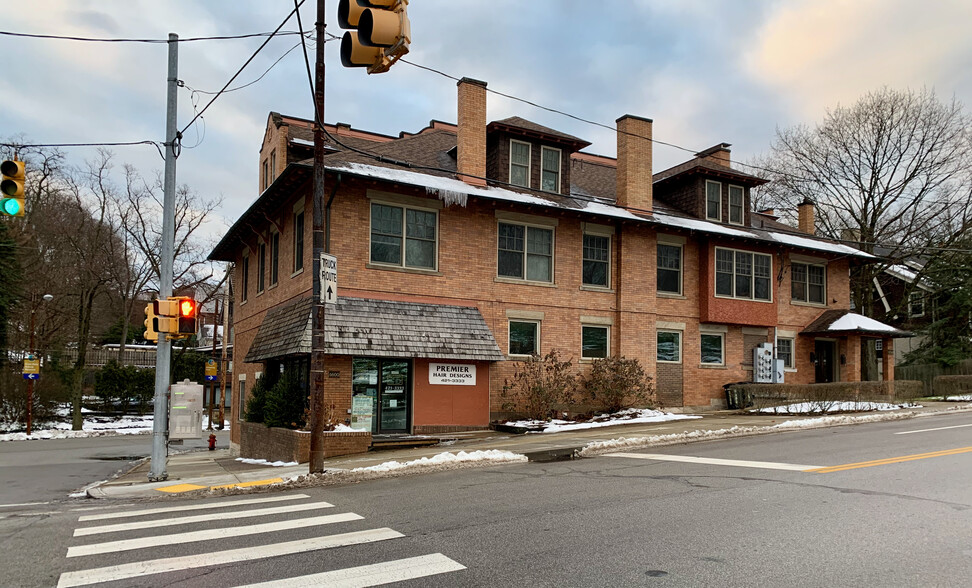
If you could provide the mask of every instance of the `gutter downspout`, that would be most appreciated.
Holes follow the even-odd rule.
[[[325,253],[330,253],[331,206],[335,198],[336,193],[342,182],[342,176],[339,172],[337,175],[337,180],[332,190],[325,207],[325,247],[324,249]]]

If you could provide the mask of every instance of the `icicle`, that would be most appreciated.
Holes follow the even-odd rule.
[[[467,193],[428,186],[426,188],[427,194],[438,197],[447,207],[455,204],[462,207],[465,207],[467,203]]]

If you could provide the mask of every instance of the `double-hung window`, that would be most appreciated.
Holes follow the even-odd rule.
[[[436,268],[437,212],[408,207],[377,203],[371,203],[371,262],[409,268],[433,270]]]
[[[516,320],[509,320],[509,355],[528,355],[539,354],[540,321]]]
[[[706,220],[722,221],[722,206],[721,183],[708,180],[705,182],[706,204]]]
[[[510,177],[509,181],[512,185],[530,188],[530,168],[531,144],[510,139]]]
[[[584,325],[582,328],[582,351],[581,355],[582,359],[593,359],[604,358],[609,355],[609,334],[610,328],[607,326]]]
[[[682,248],[680,245],[665,243],[657,243],[657,279],[656,286],[658,292],[673,294],[682,294]]]
[[[272,231],[270,238],[270,287],[277,285],[278,281],[279,254],[280,250],[280,234],[276,231]]]
[[[681,331],[658,330],[656,338],[656,361],[662,363],[681,363]]]
[[[723,333],[710,333],[704,332],[700,334],[700,363],[704,365],[724,365],[724,345],[725,337]]]
[[[606,235],[584,233],[583,238],[583,284],[593,286],[608,287],[610,278],[610,253],[611,237]]]
[[[548,147],[541,147],[541,190],[549,192],[560,192],[561,158],[561,150]]]
[[[304,257],[304,211],[301,210],[293,214],[294,221],[293,226],[294,226],[293,267],[293,272],[296,273],[303,269]]]
[[[914,291],[909,294],[909,316],[914,318],[923,317],[925,313],[924,304],[924,293],[921,291]]]
[[[790,338],[777,338],[777,358],[783,360],[784,367],[788,369],[794,369],[794,339]]]
[[[770,255],[720,248],[716,248],[715,286],[716,296],[763,301],[771,301],[772,297],[771,283],[772,267],[772,259]]]
[[[249,256],[245,255],[242,259],[241,266],[241,272],[240,283],[241,287],[240,294],[240,300],[242,304],[247,301],[249,281]]]
[[[743,187],[731,185],[728,187],[729,201],[729,222],[733,224],[743,224],[744,220],[744,192]]]
[[[498,256],[497,265],[499,277],[542,282],[553,282],[553,229],[505,222],[499,222],[498,227]]]
[[[257,292],[258,294],[263,292],[265,288],[266,272],[266,264],[267,250],[266,243],[261,242],[258,247],[258,265],[257,288]]]
[[[825,266],[794,262],[791,265],[791,296],[792,300],[816,304],[826,304]]]

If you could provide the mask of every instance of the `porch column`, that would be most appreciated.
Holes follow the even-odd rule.
[[[840,362],[840,381],[853,382],[861,381],[861,340],[859,336],[855,335],[848,335],[839,347],[840,357],[836,359]]]
[[[882,360],[883,376],[884,381],[894,381],[894,339],[890,338],[883,338],[883,356]]]

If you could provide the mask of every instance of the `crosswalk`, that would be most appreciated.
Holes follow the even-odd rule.
[[[134,585],[167,585],[166,574],[184,574],[188,570],[208,570],[285,556],[297,556],[343,547],[369,544],[403,538],[404,534],[387,527],[369,528],[346,531],[347,526],[360,527],[365,518],[353,512],[330,512],[337,507],[327,502],[313,500],[304,493],[271,496],[80,515],[66,557],[70,569],[77,560],[84,563],[83,569],[62,572],[57,583],[58,588],[65,588],[121,581]],[[465,570],[465,566],[440,553],[431,553],[290,577],[286,575],[245,585],[249,587],[337,586],[346,588],[376,586]],[[170,557],[146,558],[147,550],[165,548]],[[276,542],[273,537],[300,532],[304,537]],[[234,544],[244,546],[226,549],[212,546],[223,545],[234,538],[242,538]],[[344,532],[329,532],[329,526],[339,525]],[[222,526],[221,521],[232,521],[234,526]],[[313,562],[323,562],[324,558],[314,556]],[[271,566],[275,572],[284,566]],[[312,566],[300,566],[306,572]]]

